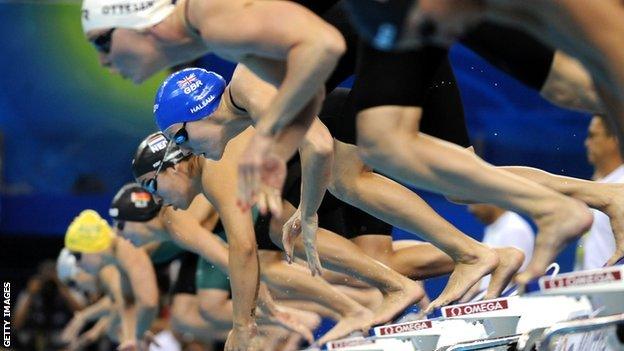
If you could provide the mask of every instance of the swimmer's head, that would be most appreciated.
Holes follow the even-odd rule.
[[[57,275],[62,282],[70,286],[74,286],[86,292],[91,293],[97,292],[97,282],[94,276],[86,272],[78,266],[78,263],[75,255],[70,252],[67,248],[63,248],[60,253],[57,259],[56,270],[57,268]]]
[[[161,208],[152,195],[139,185],[135,183],[130,183],[123,186],[114,197],[109,208],[109,214],[111,218],[117,221],[148,222],[157,216]]]
[[[114,221],[114,227],[119,235],[127,239],[137,246],[141,246],[151,240],[146,235],[150,232],[145,223],[158,219],[158,215],[161,209],[161,204],[155,201],[154,197],[147,191],[139,185],[135,183],[131,183],[123,186],[117,193],[113,199],[109,211],[109,215]]]
[[[226,87],[226,81],[218,74],[199,68],[187,68],[172,74],[163,82],[157,92],[154,104],[154,112],[156,123],[167,138],[181,147],[194,153],[216,161],[222,157],[227,141],[224,135],[224,127],[209,118],[217,110]]]
[[[63,248],[59,254],[56,265],[57,274],[59,278],[62,282],[68,282],[73,279],[76,275],[79,269],[77,265],[76,258],[67,248]]]
[[[164,205],[170,205],[175,208],[186,209],[200,190],[196,189],[195,182],[196,173],[199,173],[194,157],[173,143],[168,141],[160,131],[150,135],[143,140],[137,149],[132,164],[132,170],[136,181],[145,189],[153,195],[162,199]]]
[[[109,67],[111,71],[139,83],[167,66],[166,61],[159,46],[159,37],[153,28],[171,15],[175,7],[170,0],[126,0],[122,2],[115,0],[84,0],[82,4],[82,25],[84,33],[99,53],[100,62],[102,66]]]
[[[77,265],[89,273],[96,274],[104,263],[103,254],[110,250],[114,237],[114,232],[105,220],[101,218],[97,212],[93,210],[83,210],[72,222],[69,226],[65,235],[65,247],[76,257]]]
[[[105,220],[94,210],[84,210],[72,221],[67,230],[65,236],[65,246],[68,250],[85,254],[102,252],[106,250],[111,246],[114,234],[111,228]]]

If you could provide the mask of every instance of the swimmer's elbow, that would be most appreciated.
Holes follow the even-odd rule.
[[[245,260],[249,259],[253,257],[257,254],[257,248],[256,244],[254,240],[238,240],[230,242],[230,257],[233,258]]]
[[[333,139],[329,131],[325,128],[311,128],[306,135],[305,141],[303,146],[308,147],[315,157],[325,159],[331,157],[334,151]]]
[[[151,311],[152,310],[156,310],[158,307],[158,296],[156,292],[157,291],[153,291],[149,290],[151,291],[146,291],[138,297],[137,302],[140,307],[145,310]]]
[[[334,28],[330,26],[330,27],[319,39],[320,50],[318,51],[325,57],[334,61],[336,61],[345,53],[346,49],[346,43],[344,37]]]
[[[336,32],[328,43],[326,51],[334,55],[339,57],[343,55],[346,51],[347,47],[346,46],[346,42],[344,38],[340,33]]]

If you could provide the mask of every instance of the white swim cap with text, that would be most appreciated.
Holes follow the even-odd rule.
[[[84,0],[82,4],[82,26],[85,33],[92,30],[114,28],[124,28],[140,30],[147,28],[159,23],[172,13],[175,7],[170,0]]]

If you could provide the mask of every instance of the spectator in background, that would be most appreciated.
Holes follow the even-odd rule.
[[[524,270],[531,259],[534,245],[534,240],[535,234],[529,223],[519,215],[515,213],[490,204],[470,204],[468,209],[477,219],[485,225],[484,235],[482,241],[485,244],[493,248],[508,247],[515,247],[524,253],[525,257],[521,267],[520,271]],[[489,275],[485,277],[471,289],[472,294],[467,294],[464,299],[471,297],[478,292],[486,289],[490,279]]]
[[[46,260],[39,265],[37,274],[30,278],[26,289],[20,293],[14,318],[12,323],[17,333],[17,337],[20,350],[31,350],[42,351],[62,349],[64,344],[60,338],[61,332],[65,325],[72,317],[73,313],[83,308],[86,302],[85,298],[62,283],[57,275],[54,261]]]
[[[587,152],[588,161],[594,168],[593,180],[603,183],[624,183],[624,163],[619,150],[619,143],[609,123],[601,115],[597,115],[592,118],[588,130],[588,135],[584,142]],[[579,261],[581,269],[593,269],[603,267],[607,261],[615,252],[615,241],[609,219],[605,214],[593,209],[594,219],[593,224],[588,233],[581,241],[579,248]],[[624,255],[624,253],[620,253],[620,257]]]

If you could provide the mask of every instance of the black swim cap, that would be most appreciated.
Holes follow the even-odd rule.
[[[114,197],[109,208],[109,214],[113,219],[120,220],[138,222],[145,222],[150,220],[157,216],[161,208],[161,204],[156,203],[152,195],[138,184],[134,183],[130,183],[123,186]]]
[[[165,162],[161,169],[163,170],[178,163],[185,158],[190,156],[191,153],[186,154],[182,149],[173,142],[169,142],[161,132],[156,132],[146,137],[140,144],[135,154],[132,165],[133,176],[137,179],[141,176],[147,173],[158,170],[161,162]]]

